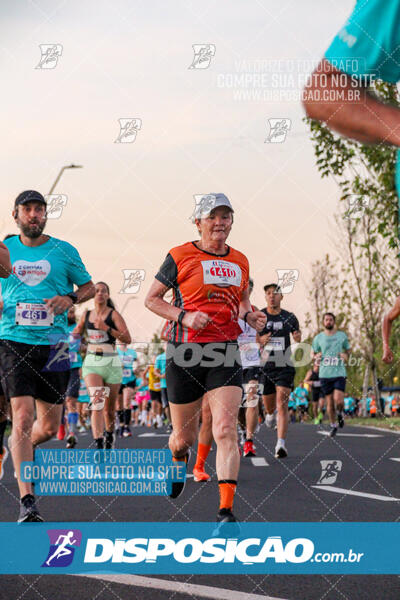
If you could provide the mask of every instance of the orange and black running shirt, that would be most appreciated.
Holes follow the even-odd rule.
[[[238,323],[239,307],[243,291],[248,287],[249,277],[249,266],[247,258],[240,252],[228,246],[227,252],[223,255],[218,255],[199,249],[194,242],[189,242],[171,249],[155,277],[159,281],[174,291],[173,304],[187,311],[201,311],[209,315],[211,320],[206,327],[196,330],[184,327],[174,322],[169,335],[169,340],[177,342],[202,342],[235,340],[242,331]]]

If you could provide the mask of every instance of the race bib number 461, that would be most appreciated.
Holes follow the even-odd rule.
[[[15,325],[30,326],[52,326],[54,322],[54,315],[47,308],[45,304],[41,303],[28,303],[20,302],[16,304]]]
[[[235,286],[239,287],[241,285],[242,275],[240,267],[236,264],[228,261],[218,260],[209,260],[205,261],[202,261],[203,275],[204,284],[213,284],[222,287]]]

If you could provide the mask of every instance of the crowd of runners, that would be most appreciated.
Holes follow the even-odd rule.
[[[10,448],[21,499],[18,522],[43,521],[35,502],[32,484],[20,478],[21,462],[33,460],[34,448],[56,436],[71,450],[79,443],[79,434],[88,431],[92,437],[89,447],[104,450],[123,446],[123,439],[132,436],[132,427],[166,428],[173,460],[186,466],[192,446],[197,453],[193,473],[195,482],[209,481],[206,464],[211,447],[215,443],[219,501],[217,523],[236,523],[233,506],[238,480],[240,458],[256,456],[254,436],[261,424],[276,431],[275,457],[279,460],[288,457],[287,438],[289,421],[303,421],[310,416],[319,424],[326,414],[332,438],[344,423],[344,413],[351,414],[353,407],[346,395],[346,364],[351,349],[346,333],[337,329],[335,315],[329,312],[323,316],[322,331],[312,339],[309,371],[295,389],[296,351],[301,345],[302,335],[298,317],[281,306],[285,299],[277,282],[263,284],[266,306],[260,309],[249,300],[255,284],[249,276],[249,262],[244,254],[225,243],[233,225],[234,209],[225,194],[204,195],[193,218],[199,238],[170,249],[147,293],[144,306],[164,320],[163,341],[155,353],[138,353],[132,346],[132,337],[123,317],[113,305],[108,284],[100,280],[94,284],[76,248],[66,242],[45,234],[46,201],[40,193],[30,190],[21,193],[15,200],[13,214],[19,232],[0,242],[0,274],[2,278],[2,317],[0,323],[0,364],[2,388],[0,392],[0,479]],[[400,313],[396,307],[385,317],[384,334],[387,361],[393,360],[388,346],[391,324]],[[173,482],[171,498],[181,495],[186,482]],[[91,300],[91,308],[85,309],[78,320],[74,306]],[[12,421],[12,433],[5,442],[6,422]],[[174,298],[169,303],[163,296],[172,289]]]

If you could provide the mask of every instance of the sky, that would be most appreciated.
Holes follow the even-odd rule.
[[[17,232],[11,213],[14,199],[24,188],[48,193],[61,167],[75,162],[84,168],[65,171],[55,191],[68,197],[60,218],[49,220],[45,232],[75,245],[94,281],[103,280],[109,283],[113,300],[124,315],[135,341],[148,341],[162,322],[144,307],[144,298],[168,249],[198,237],[191,219],[195,194],[223,192],[231,199],[236,218],[227,243],[247,255],[255,285],[252,302],[264,307],[263,284],[277,279],[276,269],[294,269],[300,274],[292,292],[284,297],[283,307],[294,312],[302,323],[309,306],[307,298],[312,262],[334,252],[333,217],[339,202],[339,190],[332,180],[320,178],[298,94],[308,75],[352,10],[353,0],[297,0],[200,1],[48,1],[14,2],[2,1],[0,52],[3,76],[2,97],[3,119],[0,170],[2,185],[0,236]],[[124,268],[145,270],[145,277],[133,302],[122,292]],[[207,69],[191,68],[195,44],[211,44],[216,49]],[[58,44],[63,48],[53,69],[38,68],[42,44]],[[116,143],[120,130],[119,119],[141,119],[136,138],[132,143]],[[290,127],[283,142],[265,142],[270,132],[269,119],[286,119]]]

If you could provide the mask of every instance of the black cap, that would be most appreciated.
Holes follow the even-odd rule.
[[[32,201],[39,202],[47,206],[46,201],[42,194],[36,191],[32,190],[26,190],[18,195],[15,201],[14,208],[17,208],[17,206],[25,204]]]

